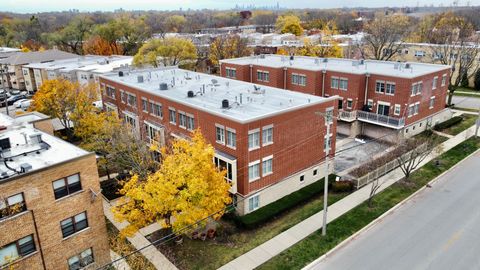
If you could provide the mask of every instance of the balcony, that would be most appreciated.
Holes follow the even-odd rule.
[[[361,111],[357,111],[357,116],[358,120],[387,127],[397,129],[403,128],[405,125],[405,118],[398,118],[382,115],[369,112]]]
[[[357,112],[355,111],[349,111],[339,110],[339,119],[343,121],[350,122],[352,122],[356,120],[357,118]]]

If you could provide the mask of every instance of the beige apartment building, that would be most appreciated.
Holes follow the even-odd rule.
[[[95,155],[79,148],[49,134],[52,130],[47,121],[42,115],[30,114],[13,119],[3,114],[0,117],[0,145],[2,161],[0,167],[0,233],[0,269],[11,267],[16,270],[45,269],[95,269],[110,261],[107,235],[101,200],[98,196],[100,191]],[[45,129],[45,132],[37,128]]]

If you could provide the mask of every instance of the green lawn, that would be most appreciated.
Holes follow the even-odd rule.
[[[460,123],[440,131],[442,132],[451,135],[456,135],[469,128],[475,124],[476,120],[478,117],[474,115],[467,114],[463,114],[461,115],[463,119]]]
[[[476,90],[472,88],[465,88],[459,87],[461,88],[457,88],[454,93],[454,96],[460,96],[469,97],[480,98],[480,91]],[[467,92],[465,93],[458,93],[460,92]]]
[[[213,240],[192,240],[185,236],[183,244],[179,245],[171,243],[158,247],[179,269],[215,269],[263,243],[323,209],[323,196],[315,196],[314,198],[279,215],[255,229],[243,229],[236,226],[233,221],[220,220],[221,228],[217,229],[218,236]],[[329,204],[332,204],[349,194],[347,193],[329,195]],[[150,240],[154,240],[161,237],[161,232],[157,232],[150,236]]]
[[[471,138],[443,154],[438,159],[441,164],[437,167],[434,162],[430,162],[412,174],[409,183],[401,182],[396,183],[374,197],[374,208],[369,208],[366,202],[361,204],[329,224],[327,231],[327,236],[322,237],[320,231],[316,232],[262,265],[257,269],[300,269],[316,259],[365,226],[377,218],[391,208],[412,194],[433,179],[450,168],[473,152],[480,148],[480,140],[475,138]]]

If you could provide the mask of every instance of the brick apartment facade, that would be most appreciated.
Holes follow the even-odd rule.
[[[101,198],[93,196],[93,192],[100,193],[95,154],[86,152],[57,138],[33,128],[24,126],[18,131],[2,130],[2,140],[9,136],[12,147],[11,153],[20,153],[15,147],[27,148],[34,151],[12,157],[9,163],[14,170],[18,164],[33,166],[23,172],[14,173],[2,166],[2,177],[0,181],[0,247],[0,267],[11,267],[16,270],[45,269],[95,269],[110,261],[109,248]],[[18,144],[25,140],[19,132],[24,132],[26,136],[25,141],[31,135],[41,134],[42,141],[39,145],[49,145],[49,147],[37,147],[30,137],[27,145]],[[2,126],[6,116],[2,116]]]
[[[177,87],[164,91],[156,89],[152,90],[151,85],[158,87],[159,79],[141,83],[136,82],[137,76],[156,77],[156,72],[169,72],[171,71],[153,70],[147,72],[133,72],[121,78],[117,74],[100,77],[105,109],[117,111],[121,117],[135,117],[135,127],[147,141],[153,137],[148,134],[148,127],[153,125],[160,132],[161,136],[188,137],[193,129],[199,128],[204,136],[216,148],[216,158],[225,161],[221,167],[228,167],[227,177],[233,184],[231,192],[239,203],[238,209],[239,213],[246,213],[255,210],[323,177],[324,143],[326,128],[323,117],[314,113],[335,110],[336,97],[324,99],[315,97],[310,100],[308,96],[290,92],[292,96],[291,103],[302,100],[306,103],[289,109],[288,99],[280,99],[277,104],[274,100],[284,91],[267,87],[264,98],[247,91],[254,85],[202,74],[193,73],[194,79],[189,82],[177,82]],[[187,89],[202,89],[202,81],[219,80],[216,90],[207,89],[204,96],[187,97]],[[248,111],[263,110],[261,102],[265,102],[265,107],[280,106],[258,116],[254,114],[250,117]],[[231,108],[222,111],[219,96],[225,95],[229,97]],[[135,102],[129,104],[128,98],[121,99],[122,92],[135,96]],[[182,127],[180,114],[188,116],[188,124]],[[332,136],[331,156],[335,151],[335,136]],[[152,109],[152,104],[160,105],[161,114]],[[174,124],[169,115],[173,109],[176,113]],[[336,120],[331,125],[331,134],[335,134]],[[176,69],[177,77],[183,76],[185,71]],[[174,91],[181,91],[184,93],[176,97]],[[144,111],[143,100],[148,104]],[[206,103],[196,102],[204,98]],[[171,77],[164,80],[171,83]],[[235,100],[239,106],[234,108]],[[254,140],[259,142],[256,147]],[[269,101],[260,101],[265,98]]]
[[[338,101],[339,119],[351,124],[346,132],[354,136],[361,133],[368,133],[369,129],[384,127],[402,130],[406,133],[416,133],[429,124],[445,120],[450,114],[445,112],[445,102],[448,90],[448,81],[451,71],[449,66],[414,63],[404,63],[373,61],[360,61],[344,59],[322,59],[310,57],[296,57],[292,58],[276,55],[264,55],[244,58],[221,60],[220,76],[245,81],[325,97],[337,95],[342,99]],[[415,126],[420,126],[416,132],[412,132]],[[303,78],[298,81],[299,75]]]

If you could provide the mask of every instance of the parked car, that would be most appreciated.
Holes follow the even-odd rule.
[[[16,102],[17,101],[22,99],[26,99],[25,95],[15,95],[13,96],[12,96],[8,98],[7,99],[7,103],[9,106]]]
[[[24,101],[23,101],[20,106],[22,107],[20,107],[23,111],[27,111],[31,105],[33,100],[29,99]]]
[[[21,103],[28,100],[29,99],[20,99],[13,103],[13,106],[16,108],[21,108]]]

